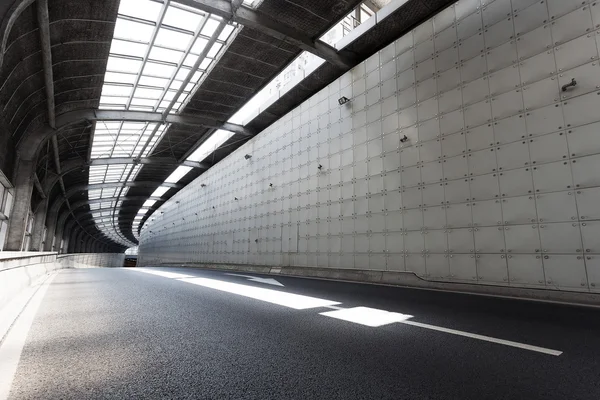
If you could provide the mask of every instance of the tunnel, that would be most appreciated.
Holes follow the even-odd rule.
[[[7,0],[0,3],[0,400],[41,399],[600,399],[600,2],[583,0]]]

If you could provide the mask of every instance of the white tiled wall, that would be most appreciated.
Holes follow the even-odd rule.
[[[141,238],[140,255],[142,262],[206,262],[411,271],[426,279],[446,281],[600,292],[600,69],[598,62],[600,3],[578,0],[496,0],[492,2],[461,0],[354,68],[243,146],[176,195],[152,216]],[[574,77],[578,85],[563,93],[560,88]],[[344,106],[337,104],[341,95],[352,99]]]

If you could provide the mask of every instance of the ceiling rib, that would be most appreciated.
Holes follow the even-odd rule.
[[[271,17],[258,11],[242,5],[236,8],[231,3],[229,0],[176,0],[180,3],[221,17],[227,19],[232,19],[242,25],[291,44],[303,50],[310,52],[335,65],[344,68],[351,68],[356,64],[354,54],[344,50],[338,51],[334,48],[320,40],[314,40],[295,28],[282,23]]]
[[[157,112],[111,110],[82,109],[80,110],[72,111],[56,116],[56,122],[57,130],[61,130],[75,124],[83,122],[92,122],[100,120],[105,121],[119,122],[123,121],[128,122],[149,122],[179,124],[194,127],[203,127],[221,129],[245,136],[250,137],[255,135],[255,131],[240,125],[220,121],[207,117],[192,115],[170,114],[163,119],[162,114]],[[48,127],[45,127],[38,130],[30,132],[18,145],[18,151],[23,160],[32,160],[38,152],[45,141],[49,139],[56,131]]]

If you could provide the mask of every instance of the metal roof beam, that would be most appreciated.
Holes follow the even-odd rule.
[[[155,165],[160,166],[187,166],[200,169],[207,169],[211,166],[206,163],[190,161],[178,162],[176,159],[167,157],[158,157],[135,159],[137,158],[117,157],[111,158],[99,158],[90,161],[87,165],[92,166],[104,165],[127,164]]]
[[[244,126],[221,121],[207,117],[191,115],[170,114],[164,117],[161,113],[152,112],[109,110],[84,109],[68,112],[60,115],[56,117],[56,130],[48,126],[25,134],[23,139],[19,142],[18,149],[21,158],[25,160],[32,160],[38,152],[42,144],[58,131],[72,125],[88,121],[91,122],[100,120],[107,121],[166,123],[178,124],[195,127],[215,128],[230,131],[243,136],[253,136],[256,132]]]
[[[37,173],[34,173],[33,178],[33,182],[37,191],[42,199],[46,199],[46,192],[44,191],[42,186],[39,180]]]
[[[61,164],[61,175],[54,175],[45,179],[43,184],[44,192],[45,193],[49,194],[54,186],[58,181],[60,177],[64,177],[68,173],[78,170],[81,170],[93,165],[105,165],[126,164],[130,164],[134,163],[133,158],[105,158],[93,160],[89,163],[82,159],[72,159]],[[210,164],[203,162],[185,161],[181,162],[169,157],[152,157],[148,158],[143,158],[137,161],[137,164],[163,166],[186,166],[201,169],[207,169],[211,167]]]
[[[346,50],[338,51],[331,46],[320,40],[314,40],[295,28],[287,25],[257,10],[242,5],[236,8],[231,3],[229,0],[176,0],[180,3],[221,17],[227,19],[233,20],[242,25],[291,44],[301,49],[312,53],[337,66],[344,68],[352,68],[356,63],[354,54]]]
[[[67,198],[79,192],[83,192],[93,190],[116,188],[124,187],[137,188],[157,188],[161,186],[178,189],[182,189],[184,185],[176,183],[157,182],[149,181],[141,181],[137,182],[135,181],[133,182],[124,182],[106,183],[92,184],[80,185],[76,185],[72,187],[67,191],[65,195]]]

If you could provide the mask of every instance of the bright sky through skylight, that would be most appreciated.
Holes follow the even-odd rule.
[[[132,0],[121,0],[100,101],[100,109],[108,109],[137,111],[178,113],[202,81],[206,70],[212,66],[220,50],[230,38],[237,25],[227,23],[221,31],[222,19],[199,10],[179,4],[174,1]],[[148,157],[164,136],[169,126],[146,123],[96,121],[90,160],[118,158],[131,159]],[[122,183],[134,181],[141,167],[133,164],[94,165],[90,170],[89,184]],[[128,246],[134,245],[118,230],[117,217],[111,213],[108,217],[95,219],[101,230],[112,239]],[[118,213],[115,202],[126,193],[128,189],[113,188],[111,192],[90,192],[90,199],[110,199],[114,201],[104,205]],[[179,181],[191,168],[185,167],[177,169],[167,181]],[[217,40],[208,50],[205,58],[198,60],[210,40]],[[189,83],[185,84],[196,61],[200,61],[199,69],[191,75]],[[169,188],[160,187],[155,193],[156,197],[162,196]],[[141,218],[137,218],[134,224],[135,233]],[[145,214],[147,207],[139,212]],[[183,87],[182,93],[177,92]],[[100,209],[94,205],[93,209]]]

